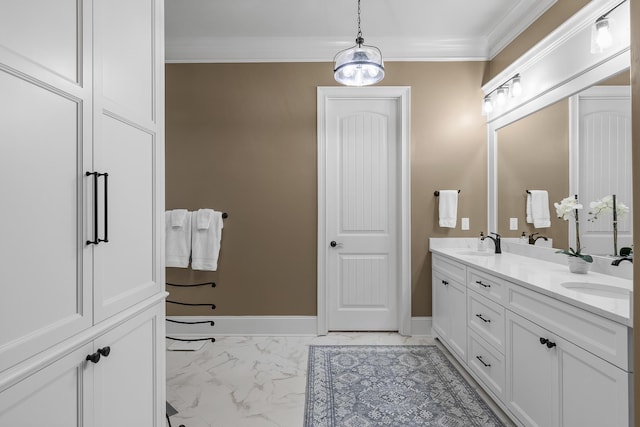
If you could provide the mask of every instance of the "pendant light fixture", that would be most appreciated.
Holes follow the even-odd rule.
[[[385,74],[381,50],[374,46],[364,45],[361,28],[360,7],[360,0],[358,0],[358,31],[356,39],[356,45],[352,47],[339,52],[334,56],[334,77],[337,82],[349,86],[368,86],[379,82],[383,79]]]

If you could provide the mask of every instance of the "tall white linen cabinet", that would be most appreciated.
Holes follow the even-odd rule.
[[[164,93],[163,0],[0,0],[0,426],[92,427],[165,426],[164,289]]]

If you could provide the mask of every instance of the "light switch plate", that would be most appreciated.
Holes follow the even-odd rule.
[[[518,218],[510,218],[510,230],[518,230]]]
[[[464,230],[468,230],[470,229],[469,218],[461,218],[461,229]]]

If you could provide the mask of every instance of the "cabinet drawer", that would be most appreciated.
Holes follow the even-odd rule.
[[[505,382],[505,362],[504,355],[498,352],[472,331],[468,333],[468,366],[495,395],[502,401],[504,400]]]
[[[503,304],[505,291],[508,282],[501,279],[471,268],[469,268],[467,274],[467,287],[474,290],[480,294],[500,304]]]
[[[630,371],[630,329],[623,325],[555,299],[511,283],[507,290],[507,308],[573,343],[613,364],[626,371]]]
[[[465,283],[466,275],[466,269],[464,265],[448,259],[448,258],[435,254],[433,254],[432,259],[432,268],[444,274],[448,278],[456,281],[460,283]]]
[[[469,328],[478,334],[502,353],[504,352],[505,322],[505,311],[503,307],[471,290],[468,290],[467,297],[467,316]]]

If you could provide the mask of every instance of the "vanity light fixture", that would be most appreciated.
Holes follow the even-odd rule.
[[[623,0],[596,20],[593,26],[592,33],[592,53],[603,52],[613,45],[612,27],[614,23],[608,15],[625,2],[627,0]]]
[[[497,108],[502,108],[508,103],[508,97],[517,98],[522,95],[523,91],[520,74],[516,74],[515,76],[505,82],[497,88],[488,94],[483,99],[483,114],[487,115],[493,112],[497,106]]]
[[[364,40],[362,36],[360,12],[360,0],[358,0],[358,9],[357,13],[358,31],[356,39],[356,45],[350,48],[341,51],[336,54],[334,58],[334,77],[337,82],[347,86],[368,86],[379,82],[383,79],[385,74],[381,50],[374,46],[364,45]]]

